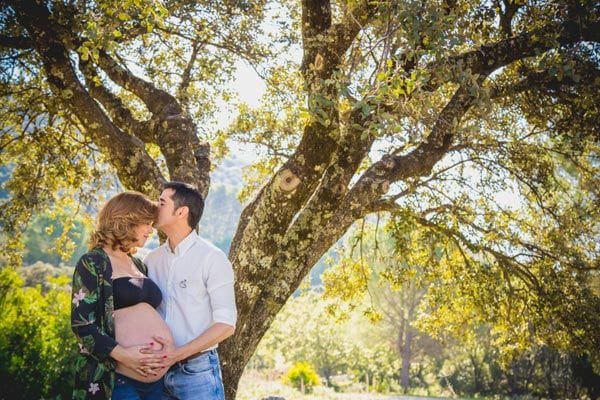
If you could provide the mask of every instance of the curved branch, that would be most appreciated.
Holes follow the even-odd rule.
[[[84,77],[90,94],[103,105],[106,110],[110,113],[114,122],[131,135],[137,136],[147,143],[153,143],[157,140],[152,133],[151,124],[148,122],[143,122],[134,118],[129,108],[124,105],[121,99],[108,90],[99,80],[100,79],[91,63],[81,60],[79,66]]]
[[[524,78],[517,82],[501,86],[493,86],[490,92],[490,99],[499,98],[512,96],[526,91],[543,89],[556,91],[565,86],[590,85],[600,78],[600,69],[590,63],[581,66],[581,69],[577,73],[581,76],[577,79],[571,76],[565,76],[560,79],[554,74],[547,70],[527,73]]]
[[[181,114],[183,111],[174,97],[167,92],[156,87],[155,85],[136,76],[118,63],[108,54],[104,51],[99,52],[98,64],[114,82],[133,93],[146,104],[152,114],[159,115],[166,111],[170,114]]]
[[[172,180],[196,183],[204,197],[208,194],[210,182],[210,152],[208,143],[199,141],[196,126],[190,117],[186,114],[176,98],[169,93],[136,76],[118,63],[105,52],[101,51],[99,55],[99,65],[111,79],[137,96],[143,101],[154,116],[148,126],[150,130],[156,129],[156,142],[164,155]]]
[[[507,65],[517,60],[533,56],[556,47],[555,43],[565,46],[583,41],[591,41],[600,42],[600,22],[583,23],[579,21],[566,21],[559,25],[550,24],[542,28],[529,32],[525,32],[490,45],[484,45],[477,49],[454,56],[444,60],[431,63],[425,68],[433,75],[424,89],[432,91],[445,83],[459,80],[463,71],[470,70],[472,74],[487,75],[499,68]]]
[[[12,37],[0,35],[0,48],[24,49],[29,49],[33,48],[33,43],[29,37]]]

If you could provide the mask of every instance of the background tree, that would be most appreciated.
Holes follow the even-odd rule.
[[[449,271],[440,295],[431,297],[431,309],[448,308],[429,320],[430,327],[442,323],[456,327],[469,321],[490,320],[507,344],[529,334],[556,346],[593,352],[600,348],[597,334],[599,301],[587,282],[598,272],[598,85],[599,6],[594,1],[312,1],[290,2],[202,1],[48,1],[22,0],[0,2],[0,32],[2,93],[0,163],[10,167],[9,196],[0,211],[3,229],[10,234],[5,254],[14,258],[20,248],[19,234],[34,211],[65,197],[92,203],[92,185],[107,185],[115,174],[123,186],[155,196],[162,181],[170,179],[194,182],[206,196],[209,190],[210,142],[223,151],[224,137],[204,129],[215,115],[215,97],[227,101],[230,94],[224,84],[230,78],[234,60],[241,57],[256,66],[268,83],[267,99],[257,111],[241,106],[239,118],[224,138],[253,143],[266,149],[255,169],[255,186],[251,186],[229,253],[235,269],[239,318],[235,336],[221,347],[228,398],[233,398],[240,375],[270,323],[310,269],[355,221],[377,211],[393,214],[404,230],[414,227],[451,241],[452,247],[432,249],[439,261],[431,266]],[[280,54],[290,45],[301,49],[302,61]],[[515,193],[515,202],[502,201],[502,194]],[[275,21],[267,30],[262,21]]]

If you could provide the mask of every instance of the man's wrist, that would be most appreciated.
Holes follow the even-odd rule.
[[[185,360],[189,358],[192,358],[207,350],[207,348],[199,348],[201,349],[193,348],[189,348],[184,351],[180,352],[179,351],[179,356],[176,361],[180,361]]]
[[[174,360],[175,362],[179,362],[187,358],[188,357],[187,352],[184,347],[178,347],[174,352]]]

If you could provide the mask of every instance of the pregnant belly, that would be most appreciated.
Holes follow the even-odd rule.
[[[153,349],[159,350],[163,347],[153,339],[153,336],[159,336],[172,341],[173,339],[170,331],[167,325],[154,308],[147,303],[140,303],[135,305],[117,310],[114,313],[115,337],[120,346],[127,347],[145,345],[151,342],[155,342]],[[153,382],[158,380],[167,372],[168,368],[160,370],[156,370],[157,375],[149,375],[145,377],[141,375],[134,370],[126,367],[120,363],[117,363],[117,372],[142,382]]]

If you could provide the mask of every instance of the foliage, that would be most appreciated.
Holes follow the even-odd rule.
[[[444,341],[457,339],[465,343],[474,341],[477,329],[484,325],[490,325],[491,346],[498,349],[500,357],[506,365],[528,349],[543,343],[555,349],[585,351],[592,360],[598,360],[599,354],[595,345],[600,339],[594,326],[599,325],[600,296],[594,289],[594,272],[563,267],[557,259],[534,259],[519,261],[509,260],[493,248],[493,235],[500,236],[505,224],[490,227],[486,244],[471,245],[474,238],[453,227],[425,222],[411,212],[405,212],[382,222],[378,233],[374,225],[355,230],[346,247],[354,249],[342,252],[338,263],[326,273],[325,286],[327,298],[337,299],[339,310],[368,294],[371,300],[386,293],[385,286],[408,293],[412,286],[421,289],[419,304],[411,306],[416,307],[412,323],[414,327]],[[369,265],[368,269],[362,269],[348,277],[348,265]],[[358,247],[369,250],[359,254]]]
[[[49,279],[48,283],[56,287],[43,293],[40,285],[33,287],[23,287],[23,281],[13,269],[5,267],[0,272],[0,380],[4,383],[1,398],[12,399],[65,398],[70,398],[72,389],[73,375],[72,367],[74,362],[77,348],[75,338],[71,331],[69,322],[70,298],[69,277],[61,276]]]
[[[312,392],[314,387],[320,384],[319,378],[316,372],[310,364],[306,362],[296,362],[288,371],[283,378],[285,382],[293,386],[297,389],[308,393]]]
[[[503,365],[500,352],[491,346],[488,329],[479,329],[477,335],[478,343],[448,347],[438,370],[439,385],[460,396],[489,396],[501,394],[511,397],[520,396],[531,396],[537,398],[596,398],[600,392],[599,374],[595,373],[591,364],[587,358],[571,353],[560,352],[547,346],[530,349],[511,361],[510,365]]]
[[[66,42],[70,56],[77,60],[76,73],[83,73],[85,62],[97,66],[102,52],[135,62],[127,67],[134,68],[166,90],[176,86],[178,99],[186,105],[186,110],[202,128],[201,135],[208,140],[218,140],[215,124],[220,104],[233,96],[228,85],[235,71],[234,64],[240,57],[254,64],[268,52],[266,47],[253,41],[260,35],[264,2],[208,2],[162,4],[154,1],[128,1],[124,3],[109,0],[84,4],[53,4],[54,22],[74,36]],[[65,89],[56,97],[44,76],[44,68],[33,52],[8,49],[1,43],[2,63],[0,70],[1,94],[3,98],[1,112],[0,164],[2,168],[2,192],[7,194],[0,211],[2,230],[8,234],[1,249],[13,266],[18,263],[23,252],[24,231],[32,216],[53,208],[62,209],[66,203],[75,204],[71,209],[81,213],[98,206],[106,192],[122,189],[121,183],[113,178],[118,173],[110,161],[112,156],[86,135],[98,125],[85,121],[64,102],[73,95],[73,88]],[[106,74],[97,72],[84,77],[85,84],[93,86],[106,85],[113,96],[131,108],[132,117],[139,118],[147,117],[148,109],[131,92],[116,86]],[[15,9],[4,3],[0,8],[1,38],[25,35],[26,30],[16,22]],[[160,159],[160,151],[156,145],[148,144],[147,152]],[[65,223],[65,230],[71,229],[73,221],[69,219]],[[164,161],[157,160],[159,167],[166,168]]]

